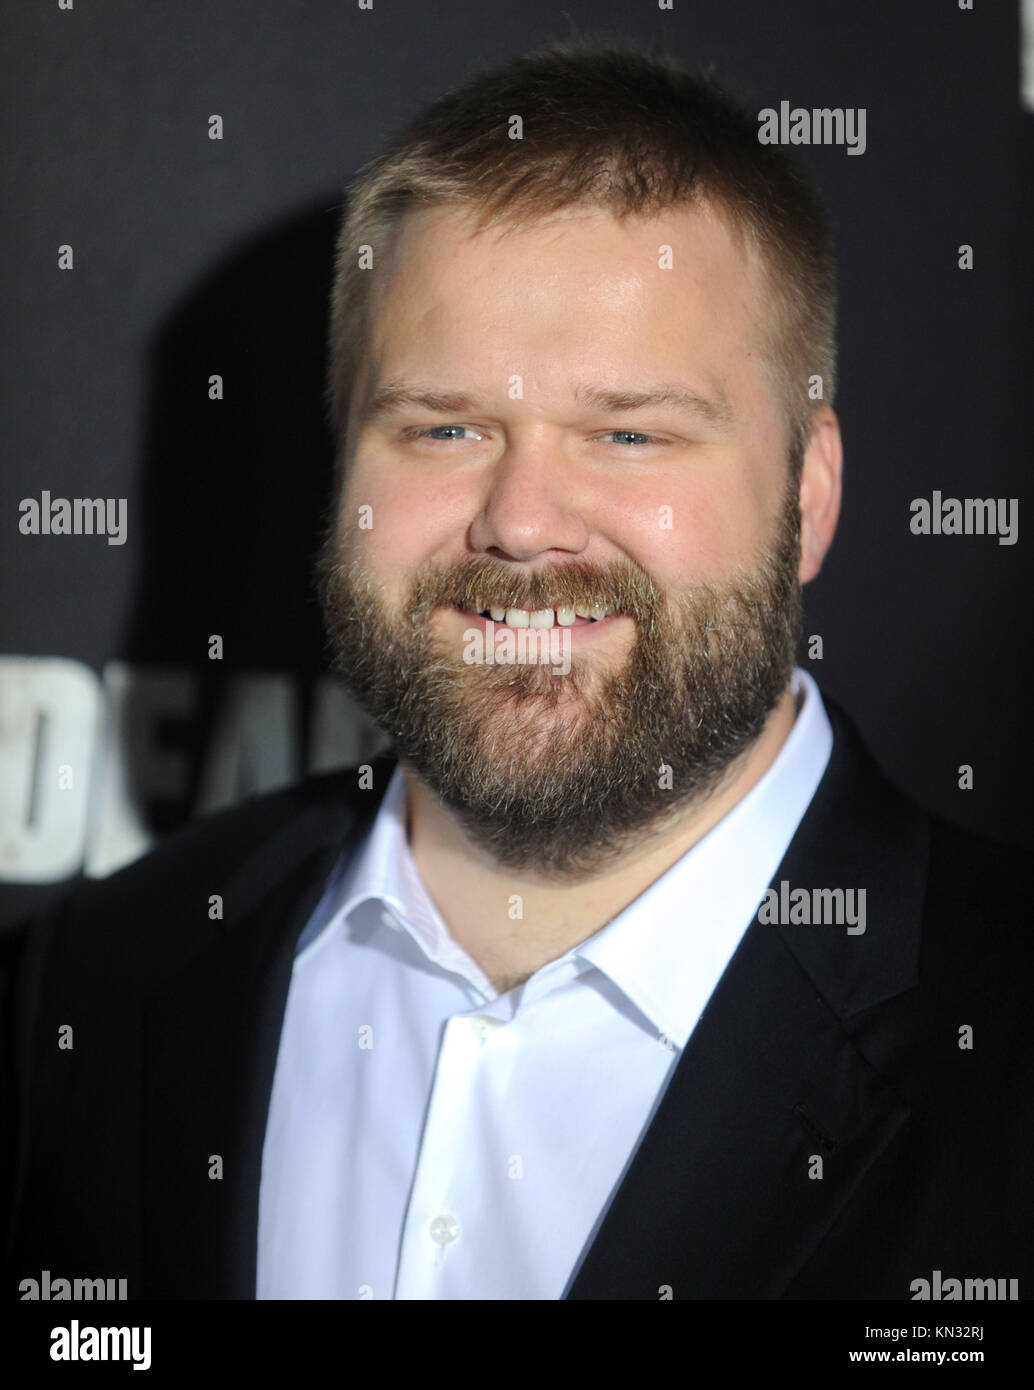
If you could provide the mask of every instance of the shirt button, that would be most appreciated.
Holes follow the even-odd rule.
[[[459,1223],[455,1218],[449,1215],[443,1214],[436,1217],[430,1224],[430,1233],[433,1240],[440,1245],[444,1246],[455,1240],[459,1233]]]
[[[397,931],[403,930],[402,925],[393,913],[386,909],[380,913],[380,919],[383,924]]]
[[[470,1019],[472,1031],[483,1045],[496,1030],[501,1025],[499,1020],[483,1015],[476,1015]]]

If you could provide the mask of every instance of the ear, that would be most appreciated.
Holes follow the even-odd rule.
[[[843,449],[837,416],[829,406],[819,406],[812,418],[812,431],[802,464],[800,482],[801,550],[799,580],[803,584],[813,579],[819,572],[834,535],[839,515],[841,500]]]

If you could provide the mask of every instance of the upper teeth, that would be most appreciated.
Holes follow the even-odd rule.
[[[600,603],[589,606],[578,605],[532,610],[494,606],[479,611],[488,613],[492,620],[516,628],[546,628],[555,625],[572,626],[576,617],[588,618],[599,621],[610,615],[610,608]]]

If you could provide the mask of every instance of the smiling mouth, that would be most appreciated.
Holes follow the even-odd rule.
[[[555,626],[564,627],[584,626],[604,621],[608,618],[619,616],[604,604],[564,606],[534,610],[491,606],[470,610],[460,610],[475,616],[514,628],[548,629]]]

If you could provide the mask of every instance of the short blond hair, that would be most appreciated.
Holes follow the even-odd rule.
[[[786,416],[789,457],[799,465],[816,405],[808,384],[818,375],[822,401],[832,405],[836,381],[836,288],[830,223],[817,194],[787,150],[758,142],[758,116],[705,71],[694,71],[630,44],[571,39],[551,43],[473,79],[435,101],[407,124],[381,155],[362,168],[347,191],[347,209],[338,235],[331,303],[327,403],[330,422],[339,444],[345,439],[350,403],[366,338],[372,275],[359,264],[359,248],[369,245],[379,259],[388,259],[402,218],[411,210],[444,205],[471,212],[477,231],[501,223],[525,226],[570,206],[604,207],[620,219],[700,203],[710,205],[761,262],[773,303],[761,353]],[[514,115],[524,122],[523,139],[508,137]]]

